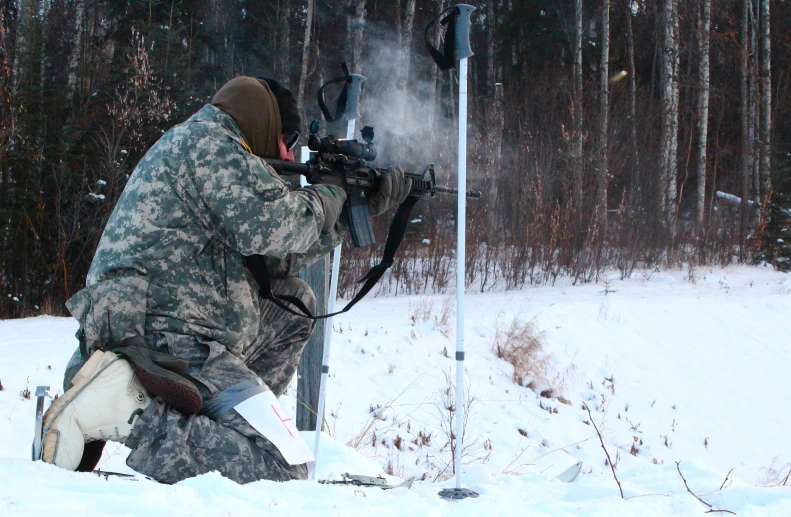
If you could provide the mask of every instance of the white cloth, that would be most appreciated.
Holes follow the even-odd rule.
[[[290,416],[280,404],[271,391],[265,391],[245,400],[233,408],[251,424],[256,430],[273,443],[290,465],[306,464],[309,472],[315,467],[315,458],[305,442]]]

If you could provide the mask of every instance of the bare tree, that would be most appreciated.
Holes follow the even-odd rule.
[[[576,210],[581,211],[584,159],[583,161],[583,104],[582,49],[583,18],[582,14],[583,0],[575,0],[575,29],[574,64],[574,96],[573,101],[574,107],[573,111],[574,117],[574,141],[572,147],[572,179],[572,198]]]
[[[396,66],[394,73],[395,80],[393,84],[395,91],[394,97],[400,105],[407,105],[409,96],[409,72],[411,61],[411,52],[415,12],[415,0],[407,0],[403,20],[401,19],[400,2],[398,2],[399,7],[396,13],[397,43]],[[403,145],[403,137],[395,137],[396,155],[402,158],[407,147]],[[404,127],[405,110],[398,110],[397,127]]]
[[[602,0],[602,50],[600,66],[600,100],[599,131],[599,149],[597,173],[598,192],[597,197],[597,217],[600,230],[605,233],[607,226],[607,205],[608,161],[608,130],[609,108],[609,56],[610,34],[609,22],[610,0]]]
[[[757,113],[758,105],[757,99],[758,93],[758,89],[756,84],[757,68],[757,63],[756,59],[757,51],[757,37],[755,9],[754,0],[748,0],[749,23],[750,27],[749,74],[749,109],[748,126],[750,150],[749,160],[752,188],[753,199],[760,204],[760,188],[759,167],[760,161],[757,154],[758,141],[756,137],[756,128],[758,117]]]
[[[750,97],[750,66],[750,0],[742,0],[742,20],[740,41],[741,45],[740,62],[741,78],[740,92],[741,108],[741,175],[742,217],[741,217],[743,223],[746,216],[747,201],[750,197],[751,168],[750,109],[751,102]],[[741,233],[744,235],[744,228]]]
[[[308,65],[311,41],[315,4],[315,0],[307,0],[305,28],[302,51],[302,60],[300,76],[298,86],[298,96],[297,100],[304,119],[306,118],[304,104]]]
[[[348,4],[349,12],[347,19],[347,31],[346,50],[347,62],[351,57],[351,64],[350,68],[353,73],[361,73],[362,67],[362,42],[364,33],[365,7],[365,0],[349,0]]]
[[[637,143],[637,126],[636,103],[636,78],[634,48],[634,41],[632,25],[632,17],[631,0],[627,0],[626,3],[627,10],[626,14],[629,69],[630,86],[629,101],[630,133],[632,157],[632,169],[631,190],[632,204],[634,204],[635,197],[639,192],[639,171],[640,167]]]
[[[496,209],[498,196],[498,181],[502,152],[502,140],[504,128],[503,95],[503,85],[498,81],[499,71],[495,65],[498,50],[496,42],[497,23],[494,0],[489,0],[486,10],[487,34],[487,87],[488,101],[486,105],[487,127],[487,165],[485,173],[487,184],[487,201],[489,208],[487,214],[490,230],[496,228],[496,219],[499,215]]]
[[[293,6],[291,1],[286,0],[280,9],[279,16],[280,28],[278,48],[280,55],[280,68],[278,71],[282,80],[288,82],[290,74],[289,66],[292,60],[289,57],[291,46],[291,23]]]
[[[760,175],[761,201],[765,200],[770,195],[771,187],[771,128],[772,122],[771,111],[772,103],[771,80],[771,51],[770,28],[770,0],[759,0],[760,8],[760,40],[761,44],[760,61],[761,118],[760,123]]]
[[[78,70],[80,63],[80,58],[82,51],[82,39],[85,8],[84,0],[77,0],[75,3],[74,34],[69,61],[69,65],[68,82],[67,86],[69,90],[73,95],[76,89]]]
[[[698,120],[697,180],[697,192],[696,219],[699,226],[703,223],[705,203],[707,148],[708,120],[709,104],[709,59],[710,47],[709,43],[710,35],[710,7],[711,0],[702,0],[699,8],[698,29],[698,46],[700,54],[699,75]]]
[[[674,225],[675,211],[677,171],[678,123],[678,105],[679,99],[678,76],[679,61],[678,28],[678,0],[664,0],[663,21],[662,64],[660,77],[661,89],[661,108],[662,128],[660,152],[660,164],[661,182],[659,196],[659,206],[665,217],[665,221],[670,228]]]
[[[430,131],[433,139],[435,136],[434,134],[435,122],[441,101],[441,77],[438,67],[431,66],[430,71],[431,77],[430,79],[435,87],[430,89],[428,102]],[[442,12],[444,5],[444,0],[434,0],[435,16]],[[433,41],[438,41],[441,29],[441,25],[435,22]]]

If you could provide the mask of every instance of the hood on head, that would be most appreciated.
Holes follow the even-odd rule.
[[[266,82],[275,97],[278,104],[281,120],[283,133],[298,132],[302,132],[301,118],[296,97],[292,91],[274,79],[265,77],[257,77],[258,80]]]
[[[251,77],[239,76],[226,83],[214,96],[211,103],[231,116],[240,128],[248,145],[255,155],[267,158],[279,158],[279,144],[280,136],[283,131],[278,102],[268,83]]]

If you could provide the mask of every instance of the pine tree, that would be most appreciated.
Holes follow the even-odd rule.
[[[777,161],[778,163],[774,181],[774,188],[766,204],[765,215],[762,219],[760,245],[755,262],[760,263],[764,262],[772,265],[778,270],[787,272],[791,271],[791,153],[784,153]]]

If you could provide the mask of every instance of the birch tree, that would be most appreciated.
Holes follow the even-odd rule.
[[[699,73],[698,120],[697,178],[697,185],[696,220],[698,225],[702,225],[704,217],[706,181],[707,147],[709,101],[709,57],[710,47],[709,43],[710,31],[710,7],[711,0],[700,0],[698,24],[698,45],[700,54]]]
[[[78,70],[80,63],[80,58],[82,51],[82,42],[83,26],[85,7],[84,0],[76,0],[75,4],[74,33],[69,61],[69,67],[67,88],[73,96],[76,89]]]
[[[759,0],[760,6],[760,40],[761,44],[760,59],[760,91],[761,95],[760,146],[760,179],[761,201],[765,201],[771,193],[771,132],[772,120],[771,116],[772,104],[771,79],[771,51],[770,28],[770,0]]]
[[[740,41],[741,46],[740,59],[740,71],[741,79],[740,88],[741,154],[741,177],[742,215],[742,221],[746,216],[747,201],[750,197],[751,165],[750,161],[751,153],[750,128],[750,99],[749,76],[750,39],[749,35],[750,27],[750,0],[742,0],[742,19]]]
[[[602,49],[600,67],[600,88],[599,151],[597,173],[598,192],[597,199],[597,218],[599,226],[602,232],[606,231],[607,223],[607,189],[609,164],[608,163],[608,130],[609,108],[609,53],[610,35],[609,20],[610,0],[602,0]]]
[[[749,160],[753,199],[756,203],[760,203],[760,180],[759,167],[760,161],[757,153],[758,145],[758,140],[756,136],[756,128],[758,116],[757,112],[758,104],[758,88],[756,84],[757,68],[757,62],[756,58],[757,52],[757,23],[754,0],[748,0],[748,9],[750,30],[749,71],[749,105],[748,126],[750,150]]]
[[[400,9],[396,12],[397,42],[396,68],[394,74],[395,97],[399,106],[407,106],[409,95],[409,70],[411,62],[415,8],[415,0],[407,0],[403,20]],[[397,126],[401,130],[406,126],[405,119],[407,114],[405,108],[397,111]],[[399,157],[403,156],[406,146],[403,145],[403,138],[399,136],[396,153]]]
[[[583,156],[583,91],[582,62],[583,0],[575,0],[575,35],[574,58],[574,96],[573,100],[574,130],[572,149],[572,198],[575,209],[580,212],[582,208],[583,169],[584,165]]]
[[[639,173],[640,167],[637,143],[637,126],[636,103],[636,78],[634,48],[634,41],[632,25],[632,17],[631,0],[626,0],[627,45],[630,86],[629,95],[629,102],[630,134],[632,158],[632,167],[631,190],[630,194],[633,206],[640,189],[640,180]]]
[[[298,93],[297,100],[299,104],[303,119],[306,119],[304,104],[309,56],[309,52],[311,43],[313,17],[314,19],[315,0],[307,0],[305,28],[303,40],[302,53],[302,58],[300,76],[298,84]]]
[[[487,67],[486,79],[487,83],[486,123],[487,153],[487,165],[485,173],[487,184],[487,201],[490,208],[488,212],[488,225],[490,229],[495,228],[498,215],[495,209],[498,197],[498,181],[501,162],[503,133],[504,127],[503,98],[503,85],[499,81],[499,68],[496,64],[498,46],[496,42],[497,24],[494,0],[489,0],[486,9]]]
[[[282,6],[279,18],[281,26],[279,35],[280,39],[278,46],[280,55],[280,66],[279,73],[282,81],[288,82],[290,75],[290,68],[291,60],[289,56],[291,47],[291,23],[293,6],[291,2],[285,1]]]
[[[675,214],[677,163],[678,131],[678,103],[679,99],[678,78],[679,59],[678,38],[678,17],[677,12],[678,0],[664,0],[663,13],[662,64],[660,76],[661,102],[661,116],[662,122],[660,152],[660,173],[661,180],[659,196],[659,206],[667,225],[673,227]]]
[[[347,30],[347,45],[346,50],[347,60],[351,59],[350,72],[360,74],[362,70],[362,41],[364,32],[365,6],[364,0],[349,0],[348,5]]]

